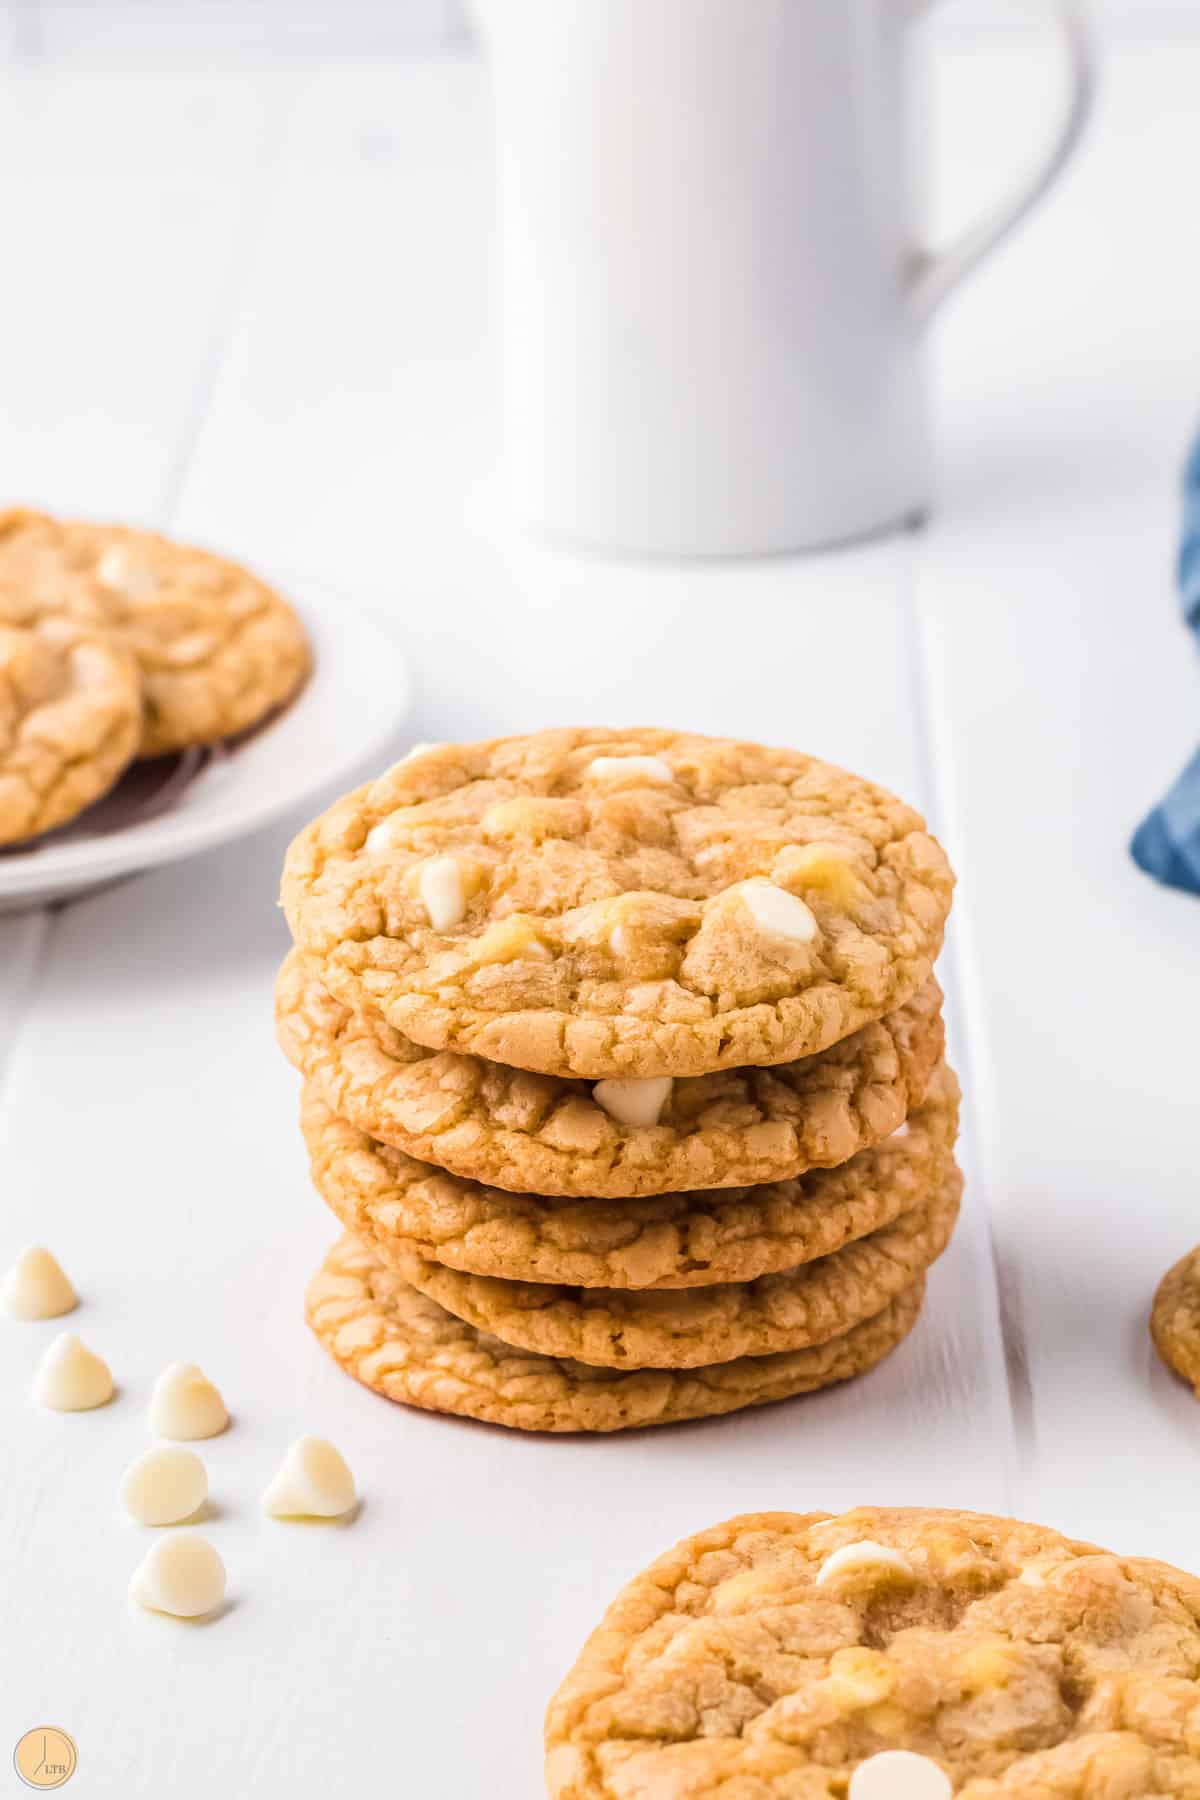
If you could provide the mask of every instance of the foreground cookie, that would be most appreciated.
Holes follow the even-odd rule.
[[[1115,1556],[1035,1526],[967,1513],[864,1508],[842,1515],[753,1514],[732,1520],[677,1545],[620,1593],[551,1703],[546,1720],[547,1784],[553,1800],[687,1800],[727,1795],[753,1800],[845,1800],[850,1774],[879,1752],[903,1749],[929,1761],[923,1786],[896,1787],[898,1795],[954,1792],[959,1800],[1187,1800],[1200,1795],[1200,1581],[1159,1563]]]
[[[153,756],[231,737],[251,727],[296,692],[310,669],[310,653],[304,629],[292,609],[266,584],[231,561],[144,530],[61,521],[42,514],[15,508],[0,515],[0,620],[21,624],[49,616],[65,616],[103,627],[138,660],[142,676],[145,715],[139,754]]]
[[[296,942],[323,959],[323,978],[356,1012],[372,1011],[418,1042],[553,1075],[638,1079],[691,1075],[812,1055],[906,1002],[928,979],[951,900],[952,872],[917,814],[883,789],[798,752],[648,729],[635,731],[569,730],[422,751],[341,801],[299,835],[287,854],[282,895]]]
[[[111,788],[137,751],[142,729],[142,702],[137,668],[131,656],[90,629],[66,618],[41,620],[28,628],[0,625],[0,845],[35,837],[71,820]]]
[[[811,1347],[837,1337],[876,1314],[923,1275],[946,1248],[958,1214],[962,1180],[956,1169],[927,1206],[915,1209],[887,1229],[856,1241],[830,1256],[755,1281],[685,1289],[630,1292],[526,1283],[466,1274],[418,1257],[396,1258],[396,1269],[412,1286],[460,1318],[514,1346],[607,1368],[684,1368]]]
[[[715,1416],[808,1392],[855,1376],[874,1366],[909,1333],[919,1312],[924,1283],[917,1282],[876,1317],[822,1346],[774,1356],[752,1357],[688,1371],[648,1369],[625,1373],[520,1351],[452,1316],[385,1268],[348,1235],[336,1245],[309,1286],[306,1301],[308,1323],[334,1359],[360,1382],[393,1400],[428,1410],[467,1416],[524,1430],[555,1432],[604,1432]]]
[[[1174,1265],[1163,1278],[1155,1295],[1150,1322],[1151,1335],[1161,1358],[1176,1374],[1191,1384],[1200,1399],[1200,1248],[1196,1248]]]
[[[308,1085],[301,1117],[316,1187],[348,1230],[368,1241],[382,1260],[396,1267],[413,1255],[471,1273],[528,1281],[605,1288],[689,1288],[749,1280],[822,1257],[928,1203],[951,1171],[958,1110],[958,1083],[944,1063],[934,1074],[925,1101],[902,1131],[837,1168],[759,1187],[702,1191],[626,1200],[556,1200],[490,1188],[442,1172],[374,1141],[332,1114],[318,1088]]]
[[[892,1133],[921,1101],[944,1047],[940,989],[930,980],[907,1005],[816,1056],[771,1068],[750,1068],[670,1081],[595,1083],[516,1070],[483,1058],[418,1046],[377,1017],[356,1014],[329,993],[314,962],[294,950],[284,962],[276,986],[276,1032],[286,1055],[305,1075],[318,1081],[333,1110],[363,1131],[410,1154],[473,1180],[544,1196],[620,1197],[785,1180],[811,1168],[835,1166]]]

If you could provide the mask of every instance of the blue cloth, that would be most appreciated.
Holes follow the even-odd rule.
[[[1159,804],[1146,816],[1133,835],[1130,847],[1134,859],[1143,870],[1163,883],[1200,895],[1200,753],[1199,749]],[[1178,562],[1178,578],[1184,622],[1200,644],[1200,438],[1194,445],[1185,466],[1183,488],[1184,510],[1182,539]]]

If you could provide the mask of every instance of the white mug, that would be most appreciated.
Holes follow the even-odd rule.
[[[939,299],[1027,212],[1064,164],[1087,115],[1094,80],[1088,39],[1074,4],[1053,0],[1072,58],[1072,97],[1045,162],[1020,192],[937,255],[917,248],[909,57],[914,0],[474,0],[493,71],[500,217],[499,248],[509,472],[517,514],[554,534],[615,551],[706,555],[787,551],[853,539],[919,516],[928,504],[931,476],[921,337]]]

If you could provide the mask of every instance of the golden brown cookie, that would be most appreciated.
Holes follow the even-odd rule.
[[[928,1202],[949,1173],[957,1125],[958,1091],[954,1077],[943,1064],[931,1081],[928,1097],[903,1130],[839,1168],[759,1187],[694,1192],[628,1200],[550,1199],[489,1188],[440,1171],[376,1142],[332,1114],[319,1090],[308,1085],[301,1118],[316,1187],[346,1228],[369,1243],[385,1263],[415,1255],[468,1273],[587,1287],[675,1289],[749,1280],[829,1254]]]
[[[1200,1581],[1158,1562],[1119,1557],[1037,1526],[969,1513],[863,1507],[845,1514],[749,1514],[679,1543],[620,1592],[551,1702],[546,1719],[547,1784],[552,1800],[856,1800],[859,1795],[956,1795],[958,1800],[1195,1800],[1200,1794]],[[909,1751],[909,1786],[850,1779],[872,1756]]]
[[[755,1281],[675,1290],[629,1291],[528,1283],[467,1274],[415,1256],[398,1257],[393,1266],[411,1285],[461,1319],[511,1345],[542,1354],[608,1368],[685,1368],[806,1348],[840,1336],[887,1305],[926,1273],[947,1246],[958,1213],[963,1180],[956,1169],[927,1206],[914,1209],[886,1229],[858,1240],[831,1255]]]
[[[0,514],[0,620],[21,623],[62,614],[103,627],[136,657],[142,673],[145,706],[141,756],[153,756],[230,737],[250,728],[295,693],[310,670],[310,651],[304,628],[290,606],[266,584],[231,561],[141,529],[63,521],[20,508]]]
[[[814,1057],[783,1065],[640,1083],[595,1083],[522,1071],[454,1051],[433,1052],[398,1033],[380,1017],[357,1014],[329,993],[313,960],[294,950],[284,962],[276,987],[276,1035],[289,1061],[320,1086],[333,1111],[376,1139],[470,1179],[543,1196],[620,1197],[768,1182],[839,1164],[894,1131],[921,1101],[944,1047],[940,988],[931,980],[903,1007]]]
[[[787,1062],[816,1053],[907,1002],[928,979],[950,905],[953,874],[917,812],[869,782],[800,753],[658,730],[549,730],[522,737],[425,749],[340,801],[301,833],[288,851],[283,901],[297,943],[323,959],[323,978],[354,1011],[372,1012],[415,1041],[549,1074],[600,1079],[695,1076],[726,1068]]]
[[[308,1287],[306,1307],[309,1325],[335,1360],[360,1382],[393,1400],[428,1410],[460,1415],[534,1432],[604,1432],[714,1416],[808,1392],[864,1373],[898,1345],[916,1322],[924,1286],[919,1281],[878,1315],[840,1338],[815,1348],[691,1370],[610,1371],[519,1351],[459,1320],[403,1282],[347,1235],[338,1242]]]
[[[68,619],[45,619],[26,628],[0,624],[0,844],[32,838],[68,822],[110,789],[136,753],[142,729],[142,704],[138,672],[131,655],[88,628]]]
[[[1161,1358],[1172,1371],[1192,1385],[1200,1400],[1200,1247],[1178,1261],[1163,1278],[1155,1294],[1150,1321],[1151,1335]]]

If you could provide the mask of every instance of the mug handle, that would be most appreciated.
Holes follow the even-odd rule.
[[[955,286],[1024,218],[1049,189],[1075,151],[1089,118],[1095,98],[1097,79],[1095,47],[1083,8],[1076,0],[1048,0],[1061,28],[1068,56],[1070,90],[1064,114],[1044,159],[1016,192],[997,204],[941,252],[918,251],[910,271],[910,296],[917,323],[923,325]],[[933,0],[918,0],[910,7],[913,19],[926,11]]]

